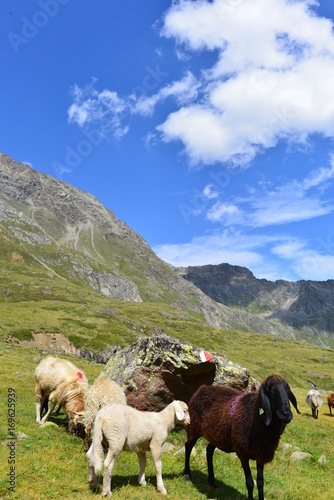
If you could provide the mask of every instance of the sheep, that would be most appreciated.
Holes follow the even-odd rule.
[[[161,457],[162,447],[166,440],[170,431],[178,424],[188,425],[190,421],[187,404],[181,401],[173,401],[163,410],[159,412],[140,411],[128,406],[114,403],[99,410],[94,423],[92,444],[87,453],[89,473],[89,483],[92,488],[96,487],[96,474],[102,469],[103,453],[102,441],[107,442],[108,452],[104,464],[102,496],[111,496],[111,477],[115,461],[122,450],[129,451],[136,451],[138,457],[140,470],[137,482],[142,486],[146,485],[145,477],[146,451],[151,451],[156,471],[157,489],[163,496],[167,493],[163,483]]]
[[[97,413],[101,408],[113,402],[116,403],[120,403],[126,405],[126,398],[123,389],[114,381],[109,379],[106,375],[102,374],[96,379],[91,387],[90,387],[85,400],[85,430],[86,434],[84,446],[84,451],[87,452],[89,447],[89,440],[92,423],[93,423]]]
[[[214,476],[213,463],[213,455],[216,447],[227,453],[235,452],[240,460],[244,471],[249,500],[253,500],[253,491],[254,485],[249,464],[250,459],[257,461],[257,476],[258,496],[259,500],[263,500],[263,469],[265,464],[273,460],[280,438],[286,425],[291,421],[292,417],[289,401],[290,400],[298,414],[297,401],[287,382],[278,375],[272,375],[263,381],[258,391],[242,392],[228,386],[201,386],[191,398],[189,404],[190,424],[187,429],[187,440],[185,444],[185,474],[187,479],[191,481],[190,463],[190,454],[198,438],[202,436],[207,439],[209,443],[206,450],[208,470],[208,482],[213,487],[217,487]]]
[[[330,392],[332,393],[329,393],[327,397],[327,401],[330,413],[331,416],[332,414],[332,408],[334,408],[334,392]]]
[[[84,431],[83,423],[85,398],[88,390],[88,381],[83,371],[79,369],[69,361],[49,356],[40,362],[35,371],[36,385],[35,389],[36,399],[36,422],[43,424],[49,417],[58,402],[63,407],[64,407],[69,419],[69,431],[82,435]],[[50,405],[45,415],[41,419],[41,409],[45,400],[48,397]]]
[[[306,397],[306,403],[311,407],[312,413],[313,418],[317,419],[318,418],[319,410],[321,406],[323,403],[323,399],[320,393],[320,392],[315,389],[311,389],[308,393]]]

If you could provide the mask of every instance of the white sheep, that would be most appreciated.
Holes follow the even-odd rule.
[[[131,407],[118,404],[112,404],[103,408],[98,412],[94,424],[92,445],[87,453],[89,472],[89,483],[92,488],[96,487],[97,480],[96,475],[102,468],[103,456],[102,441],[107,442],[108,452],[104,464],[102,496],[111,496],[111,481],[112,471],[116,460],[121,451],[135,451],[138,457],[140,470],[138,478],[139,485],[146,486],[145,475],[146,451],[151,451],[156,470],[157,490],[164,495],[167,493],[162,480],[162,468],[161,457],[162,447],[166,440],[170,431],[178,424],[188,425],[190,421],[187,405],[181,401],[174,401],[159,413],[139,411]]]
[[[69,361],[49,356],[40,362],[35,371],[36,385],[35,389],[36,399],[36,421],[43,424],[49,417],[58,402],[65,410],[69,419],[69,428],[70,432],[83,433],[83,424],[85,397],[88,391],[88,381],[83,371],[77,368],[74,364]],[[49,409],[41,420],[41,408],[47,396],[49,400]]]
[[[113,403],[118,403],[126,405],[126,398],[123,389],[114,381],[110,379],[102,373],[94,382],[92,386],[90,387],[86,397],[85,406],[85,429],[86,435],[84,447],[84,451],[87,453],[90,434],[92,425],[99,410],[103,407]]]
[[[318,418],[319,409],[323,403],[323,399],[320,393],[320,392],[315,389],[311,389],[308,393],[306,397],[306,402],[311,408],[312,412],[312,416],[316,419]]]

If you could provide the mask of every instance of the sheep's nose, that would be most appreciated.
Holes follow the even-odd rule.
[[[289,409],[282,409],[278,414],[279,417],[282,422],[288,423],[292,420],[293,416],[291,410]]]

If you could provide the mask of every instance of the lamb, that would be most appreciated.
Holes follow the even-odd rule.
[[[206,452],[208,469],[208,481],[211,486],[217,487],[214,476],[213,463],[213,455],[216,447],[227,453],[235,452],[240,460],[244,471],[249,500],[253,500],[254,483],[249,465],[249,459],[256,460],[257,464],[257,476],[258,496],[259,500],[264,500],[263,489],[263,469],[265,464],[273,460],[280,438],[286,426],[291,420],[293,416],[290,408],[289,399],[299,414],[300,414],[295,397],[286,381],[277,375],[272,375],[263,381],[258,391],[242,392],[227,386],[201,386],[192,397],[189,403],[190,424],[187,429],[187,441],[185,445],[185,475],[191,482],[191,476],[189,460],[192,449],[198,438],[202,436],[209,441]]]
[[[313,418],[317,419],[318,418],[319,410],[321,406],[323,403],[323,399],[319,391],[314,388],[309,391],[306,397],[306,403],[311,407],[312,413]]]
[[[332,393],[329,393],[327,397],[327,401],[330,413],[331,416],[332,414],[332,408],[334,408],[334,392],[330,392]]]
[[[89,389],[85,403],[85,430],[86,434],[84,446],[84,452],[88,451],[91,428],[97,413],[102,407],[112,403],[120,403],[126,405],[126,398],[123,390],[115,381],[111,380],[105,375],[101,374],[94,382],[92,386]]]
[[[187,405],[181,401],[174,401],[160,412],[139,411],[131,407],[120,404],[111,404],[99,410],[94,423],[92,444],[86,455],[88,460],[89,476],[89,483],[92,488],[96,487],[96,474],[102,469],[103,453],[102,441],[107,442],[108,452],[104,464],[102,496],[111,496],[111,477],[115,461],[122,450],[129,451],[136,451],[138,457],[140,470],[138,478],[139,485],[146,486],[145,475],[146,451],[151,451],[156,470],[157,490],[164,495],[167,493],[162,480],[162,474],[161,451],[170,431],[178,424],[188,425],[190,421]]]
[[[35,389],[36,399],[36,421],[42,424],[47,421],[50,415],[58,402],[64,407],[69,419],[69,432],[81,435],[84,431],[83,423],[85,398],[88,390],[88,381],[83,371],[79,369],[69,361],[49,356],[40,362],[35,371],[36,385]],[[45,415],[41,419],[41,409],[45,400],[48,397],[50,405]]]

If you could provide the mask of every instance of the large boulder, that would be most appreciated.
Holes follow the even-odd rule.
[[[178,399],[188,402],[193,393],[203,384],[209,385],[214,383],[221,384],[227,384],[243,390],[249,389],[253,381],[250,376],[248,370],[219,355],[213,354],[192,346],[185,342],[173,339],[164,334],[150,337],[141,338],[129,346],[117,352],[110,358],[103,371],[110,379],[114,380],[124,388],[128,404],[140,410],[159,411],[172,401]]]

